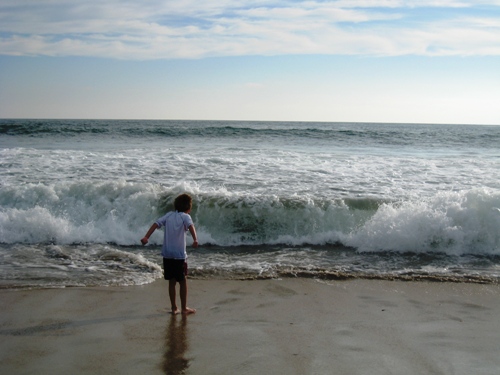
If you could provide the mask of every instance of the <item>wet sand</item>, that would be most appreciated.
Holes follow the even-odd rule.
[[[284,279],[255,281],[189,280],[189,306],[197,309],[197,313],[186,317],[169,315],[167,283],[162,280],[143,286],[0,291],[1,314],[0,319],[0,374],[326,374],[499,374],[500,367],[500,285],[494,285],[360,280],[321,282],[310,279]]]

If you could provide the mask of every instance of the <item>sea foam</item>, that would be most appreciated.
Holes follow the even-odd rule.
[[[292,195],[269,195],[233,194],[224,189],[203,190],[200,186],[183,184],[170,189],[150,183],[140,184],[121,181],[99,183],[87,182],[63,182],[50,185],[34,184],[0,189],[2,208],[0,212],[0,242],[8,244],[19,243],[51,243],[55,244],[108,243],[126,246],[136,245],[147,229],[157,218],[172,208],[173,198],[185,189],[193,195],[194,203],[192,214],[198,231],[200,244],[221,246],[264,245],[286,244],[291,246],[340,244],[363,251],[442,252],[449,254],[500,254],[500,194],[483,189],[460,192],[441,192],[432,197],[393,202],[368,198],[358,199],[314,199]],[[158,231],[151,239],[151,244],[161,244],[162,238]]]

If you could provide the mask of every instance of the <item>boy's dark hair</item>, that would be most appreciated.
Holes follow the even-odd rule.
[[[179,212],[185,212],[191,209],[192,207],[192,199],[190,195],[186,194],[181,194],[175,199],[174,204],[174,208]]]

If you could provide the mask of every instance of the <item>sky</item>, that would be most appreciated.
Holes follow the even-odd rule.
[[[163,119],[295,121],[424,123],[500,125],[500,0],[338,0],[334,1],[156,0],[0,0],[0,118]]]

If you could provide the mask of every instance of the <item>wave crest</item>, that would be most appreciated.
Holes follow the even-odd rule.
[[[169,188],[151,184],[140,184],[115,181],[103,183],[83,182],[63,182],[51,185],[29,184],[19,187],[0,187],[0,242],[9,244],[18,243],[44,243],[67,244],[90,243],[112,243],[128,246],[137,244],[153,221],[171,208],[174,197],[184,191],[190,192],[194,199],[193,218],[198,231],[200,244],[224,246],[287,244],[293,246],[334,244],[338,243],[367,252],[388,251],[411,252],[442,252],[450,254],[500,254],[500,194],[484,190],[438,194],[431,198],[392,202],[380,199],[368,198],[331,200],[296,196],[256,195],[231,193],[223,189],[206,191],[197,186],[182,184]],[[161,244],[162,237],[158,230],[151,239],[151,244]]]

